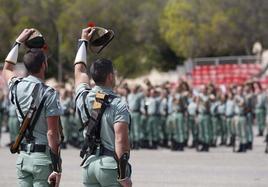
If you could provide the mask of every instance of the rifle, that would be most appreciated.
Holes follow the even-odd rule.
[[[19,133],[16,138],[14,143],[12,145],[11,143],[10,151],[12,154],[19,153],[19,147],[21,143],[22,139],[23,139],[27,129],[28,129],[31,123],[33,117],[36,111],[36,107],[34,103],[34,99],[31,103],[30,107],[26,114],[24,118],[21,126],[19,130]]]

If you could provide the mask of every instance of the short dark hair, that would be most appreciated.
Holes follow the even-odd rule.
[[[24,64],[26,68],[29,73],[39,73],[41,69],[43,62],[44,64],[46,60],[46,56],[43,51],[44,50],[38,49],[29,49],[24,56],[23,59]]]
[[[90,75],[91,75],[93,80],[94,80],[96,84],[104,84],[108,75],[111,73],[114,73],[114,71],[112,63],[110,60],[105,59],[101,58],[103,59],[98,59],[94,61],[93,62],[90,68]]]

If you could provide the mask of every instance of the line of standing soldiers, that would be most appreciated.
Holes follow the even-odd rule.
[[[266,95],[258,82],[253,82],[226,88],[226,87],[217,88],[211,84],[205,86],[198,91],[190,89],[189,85],[182,80],[177,87],[172,89],[166,84],[159,88],[154,87],[149,84],[148,88],[143,90],[138,85],[130,89],[125,85],[123,89],[118,91],[128,102],[132,118],[130,136],[133,149],[145,148],[156,149],[160,146],[169,148],[175,151],[183,151],[191,139],[192,142],[190,148],[195,148],[199,151],[209,151],[209,147],[216,147],[217,145],[226,146],[233,146],[239,141],[236,152],[245,152],[252,149],[253,143],[253,125],[255,121],[258,126],[259,136],[263,136],[266,121],[267,103]]]

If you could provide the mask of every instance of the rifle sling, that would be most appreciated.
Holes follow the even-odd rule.
[[[37,109],[32,122],[29,128],[29,132],[32,137],[33,137],[32,133],[36,125],[37,121],[38,120],[42,110],[45,102],[48,97],[52,91],[52,89],[49,89],[48,92],[46,88],[45,91],[45,92],[39,105]]]

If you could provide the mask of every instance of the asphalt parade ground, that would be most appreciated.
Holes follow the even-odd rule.
[[[131,162],[133,169],[133,173],[132,178],[134,187],[268,187],[268,154],[264,153],[265,146],[264,137],[255,137],[253,150],[246,153],[233,153],[231,148],[223,147],[211,148],[209,153],[199,153],[192,149],[187,149],[183,152],[173,152],[167,149],[149,150],[139,150],[131,152]],[[62,178],[60,186],[67,187],[77,187],[82,186],[82,177],[80,165],[81,160],[79,156],[79,150],[69,146],[67,150],[62,150],[63,168]],[[13,187],[17,186],[16,173],[16,159],[17,155],[11,155],[8,148],[5,146],[9,140],[8,134],[4,133],[1,138],[0,157],[0,187]]]

